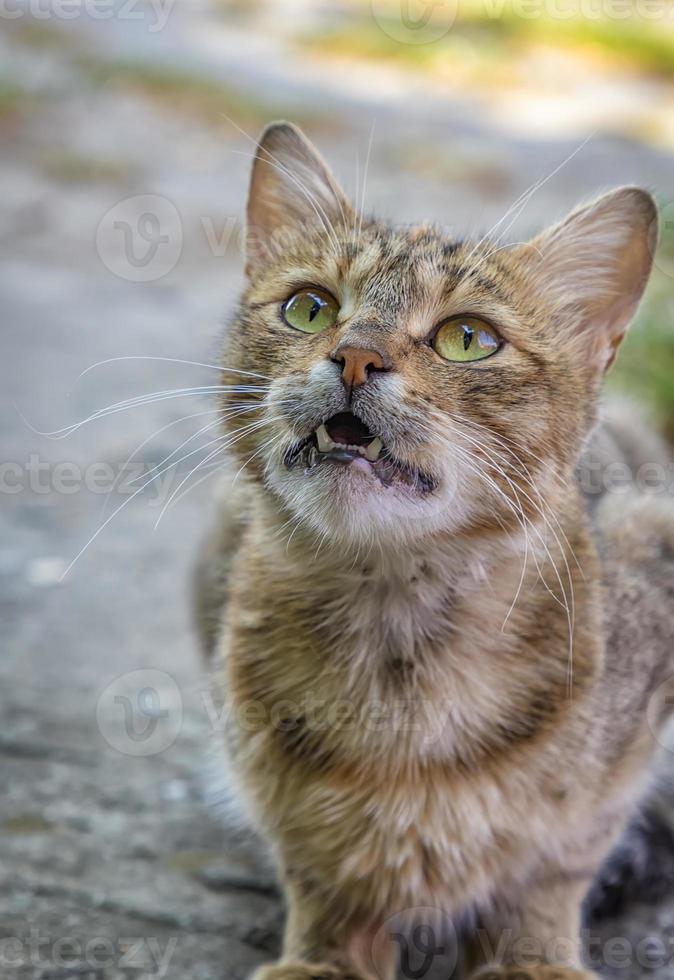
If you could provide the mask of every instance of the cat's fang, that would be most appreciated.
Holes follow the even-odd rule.
[[[333,452],[337,450],[345,451],[363,456],[370,462],[374,462],[378,459],[383,448],[383,442],[379,437],[375,437],[367,446],[335,442],[329,435],[325,424],[321,424],[315,431],[316,444],[319,452],[324,454]]]
[[[317,429],[315,434],[319,452],[328,452],[335,447],[335,443],[329,438],[325,424],[323,424]]]
[[[377,460],[383,448],[383,442],[379,437],[375,437],[371,443],[367,447],[364,452],[365,457],[370,461],[373,462]]]

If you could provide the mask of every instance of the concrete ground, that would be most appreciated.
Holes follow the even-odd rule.
[[[176,391],[213,383],[218,336],[242,280],[237,235],[252,143],[238,128],[255,133],[265,119],[284,114],[303,122],[353,191],[372,140],[366,195],[367,205],[405,220],[427,217],[464,230],[487,228],[530,183],[550,173],[581,144],[576,136],[544,141],[486,121],[469,101],[449,98],[416,77],[374,67],[356,78],[346,67],[293,58],[280,32],[225,18],[212,4],[197,1],[174,8],[167,26],[153,33],[145,20],[78,18],[70,21],[31,18],[24,3],[21,17],[0,19],[0,237],[3,352],[0,367],[3,494],[0,498],[0,765],[0,978],[143,978],[160,975],[179,980],[242,978],[278,949],[283,908],[258,846],[232,829],[213,804],[207,757],[217,722],[190,627],[187,594],[188,571],[211,506],[212,482],[188,474],[208,454],[206,430],[213,404],[204,392]],[[650,890],[633,885],[624,904],[610,891],[595,925],[602,938],[625,937],[633,944],[625,965],[606,964],[615,977],[674,977],[674,879],[670,838],[662,831],[651,854],[636,844]],[[511,232],[551,219],[603,185],[643,182],[672,197],[674,170],[669,153],[611,134],[595,136],[540,190]],[[159,391],[172,393],[82,424],[76,424],[106,406]],[[637,941],[649,935],[666,950],[658,960],[634,954]],[[176,98],[176,80],[201,79],[187,99]],[[150,214],[158,210],[166,240],[158,245]],[[162,472],[162,461],[191,437],[171,460],[179,465]]]

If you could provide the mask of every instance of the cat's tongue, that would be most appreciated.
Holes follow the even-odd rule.
[[[325,423],[326,430],[332,442],[355,446],[367,446],[373,441],[374,436],[363,422],[351,413],[345,412],[334,416]]]

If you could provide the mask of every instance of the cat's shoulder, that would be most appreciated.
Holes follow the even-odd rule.
[[[612,646],[629,647],[629,656],[636,659],[640,648],[662,647],[663,659],[669,657],[674,637],[671,610],[674,599],[674,461],[670,449],[644,416],[627,403],[613,403],[605,410],[603,420],[586,448],[578,470],[578,478],[585,498],[601,561],[607,623]]]
[[[238,481],[234,479],[235,473],[225,473],[218,486],[214,502],[214,513],[200,547],[194,569],[192,589],[192,599],[194,618],[203,652],[207,655],[212,654],[221,625],[223,610],[227,600],[230,572],[234,559],[240,548],[246,528],[249,524],[252,506],[250,492],[244,480]]]

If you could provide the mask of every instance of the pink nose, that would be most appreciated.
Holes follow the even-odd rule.
[[[386,370],[387,366],[382,355],[376,350],[347,346],[337,350],[333,356],[333,360],[343,365],[342,375],[345,385],[350,388],[360,386],[366,382],[370,373],[376,370]]]

